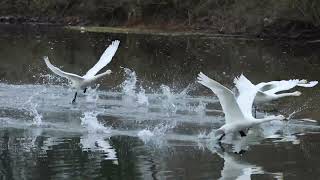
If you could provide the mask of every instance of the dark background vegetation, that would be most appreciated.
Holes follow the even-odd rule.
[[[318,27],[320,24],[320,0],[0,0],[0,22],[13,23],[29,22],[38,23],[49,23],[67,25],[119,26],[124,27],[134,27],[187,30],[210,31],[208,32],[235,34],[252,34],[262,36],[271,36],[297,38],[305,38],[318,36]]]

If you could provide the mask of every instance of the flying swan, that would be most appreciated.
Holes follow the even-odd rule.
[[[256,86],[251,83],[244,75],[234,79],[234,83],[239,91],[239,96],[236,98],[234,93],[229,89],[217,82],[211,79],[201,72],[198,75],[198,82],[203,85],[212,90],[217,96],[220,102],[223,111],[225,115],[225,124],[216,131],[215,134],[216,136],[220,135],[219,142],[227,134],[238,132],[240,133],[241,137],[245,136],[246,129],[264,122],[275,120],[283,120],[286,118],[282,115],[274,116],[268,116],[261,119],[257,119],[252,116],[252,107],[254,99],[258,90]]]
[[[84,94],[86,92],[87,88],[88,87],[94,83],[95,81],[104,76],[107,75],[111,74],[111,70],[108,70],[100,74],[96,75],[97,73],[111,61],[117,50],[120,42],[119,40],[116,40],[112,42],[112,43],[104,52],[97,63],[83,76],[82,77],[76,74],[65,72],[51,64],[48,57],[46,56],[45,55],[44,60],[48,68],[54,73],[59,76],[66,78],[70,81],[71,81],[71,87],[72,87],[78,90],[83,90]],[[72,101],[72,103],[75,103],[77,95],[77,90]]]
[[[313,87],[318,84],[318,81],[313,81],[307,82],[306,80],[292,79],[290,80],[273,81],[267,82],[263,82],[256,85],[257,89],[258,87],[258,92],[256,96],[254,101],[256,104],[263,103],[278,99],[283,97],[294,96],[300,96],[302,93],[298,91],[286,93],[278,93],[280,92],[289,90],[297,86],[302,87]]]

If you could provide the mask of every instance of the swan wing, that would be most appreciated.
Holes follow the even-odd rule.
[[[262,82],[256,85],[256,86],[259,90],[260,91],[262,92],[270,90],[276,87],[276,85],[272,82],[276,82],[275,81],[271,81],[269,82]]]
[[[48,57],[46,56],[45,55],[44,60],[48,68],[54,73],[59,76],[69,79],[69,80],[78,82],[84,80],[81,76],[74,74],[66,72],[65,72],[51,64],[51,62],[50,62]]]
[[[258,88],[253,84],[242,74],[234,79],[234,83],[239,92],[239,96],[237,98],[237,102],[244,116],[250,119],[252,118],[252,106],[256,95],[258,91]]]
[[[116,40],[112,42],[112,43],[104,52],[97,63],[82,77],[85,78],[92,78],[104,67],[109,63],[110,63],[118,48],[120,41],[118,40]]]
[[[292,79],[290,80],[274,81],[273,84],[273,88],[264,92],[268,93],[275,94],[282,91],[286,91],[291,89],[295,87],[302,81],[305,81],[303,80],[296,79]]]
[[[225,114],[226,124],[231,123],[235,121],[242,120],[244,116],[243,115],[236,100],[234,93],[230,90],[224,86],[217,82],[212,79],[211,79],[201,72],[198,75],[198,82],[203,85],[212,90],[217,96],[219,100],[223,110],[224,114]]]
[[[256,85],[259,89],[260,91],[269,93],[274,94],[278,92],[283,91],[289,90],[295,87],[295,86],[306,87],[313,87],[318,84],[318,81],[313,81],[307,82],[306,80],[292,79],[290,80],[274,81],[266,82],[268,83],[263,82]]]

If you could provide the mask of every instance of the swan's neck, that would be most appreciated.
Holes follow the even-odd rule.
[[[279,119],[275,116],[270,116],[260,119],[255,119],[253,120],[255,124],[258,124],[271,121],[273,120],[277,120]]]
[[[94,80],[96,80],[106,75],[112,74],[111,73],[110,69],[109,71],[108,69],[107,71],[100,74],[94,76],[93,79]]]
[[[296,93],[292,92],[294,93],[285,93],[277,94],[276,96],[279,98],[290,96],[297,96]]]

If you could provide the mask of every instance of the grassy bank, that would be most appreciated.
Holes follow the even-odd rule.
[[[264,37],[312,38],[318,36],[318,28],[320,24],[320,2],[313,0],[216,0],[148,0],[144,1],[138,0],[33,0],[2,0],[0,3],[0,22],[19,23],[27,22],[36,23],[47,23],[67,25],[121,27],[140,30],[145,29],[159,29],[169,31],[173,30],[176,32],[194,32],[228,34],[247,34]]]

